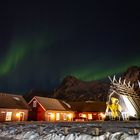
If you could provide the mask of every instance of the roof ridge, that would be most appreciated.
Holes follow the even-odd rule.
[[[10,93],[12,94],[8,93],[0,92],[0,96],[4,95],[2,96],[6,95],[4,96],[15,96],[24,97],[22,95],[18,95],[14,94]]]
[[[38,96],[33,96],[36,97],[49,99],[55,100],[62,101],[64,101],[56,98],[45,97],[39,96]]]
[[[46,109],[44,110],[51,110],[51,109],[55,110],[59,110],[66,111],[66,110],[71,108],[67,107],[69,106],[65,104],[67,103],[64,103],[64,101],[54,98],[42,97],[38,96],[34,96],[34,97],[30,102],[33,101],[34,98],[41,104],[41,106],[44,106],[42,107]]]

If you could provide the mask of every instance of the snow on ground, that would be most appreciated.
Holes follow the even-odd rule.
[[[67,123],[69,122],[57,123],[37,122],[22,122],[14,123],[16,122],[2,123],[0,125],[0,140],[107,140],[135,140],[140,140],[140,121],[125,122],[117,121],[107,121],[105,122],[97,121],[95,122],[80,122],[82,123],[77,122],[73,122]]]

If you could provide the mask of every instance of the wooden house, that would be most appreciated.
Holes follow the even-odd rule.
[[[36,96],[34,97],[33,97],[31,101],[28,103],[31,109],[31,111],[29,113],[29,120],[38,121],[46,121],[50,122],[61,121],[72,121],[73,119],[73,111],[71,111],[71,109],[70,105],[65,102],[61,100],[50,98]]]
[[[29,109],[28,105],[22,96],[18,95],[14,95],[10,94],[0,93],[0,122],[9,121],[26,121],[28,117],[28,109]]]
[[[99,120],[103,120],[105,119],[106,103],[107,102],[91,101],[84,101],[86,102],[82,101],[84,102],[71,102],[69,103],[72,109],[75,113],[74,118],[72,118],[76,121],[90,121]]]

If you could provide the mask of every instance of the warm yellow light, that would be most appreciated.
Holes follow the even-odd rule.
[[[73,115],[72,114],[68,114],[68,118],[71,119]]]
[[[60,120],[60,113],[56,113],[56,120]]]
[[[16,117],[19,118],[20,117],[20,113],[16,113]]]
[[[92,120],[92,114],[88,114],[88,119],[91,120]]]
[[[100,113],[101,117],[104,118],[105,118],[106,115],[104,113]]]
[[[55,114],[54,113],[50,113],[51,120],[52,119],[56,118],[55,117]]]
[[[114,97],[111,98],[112,103],[117,103],[118,101],[118,99]]]
[[[82,118],[86,118],[87,117],[86,114],[82,114],[81,116]]]

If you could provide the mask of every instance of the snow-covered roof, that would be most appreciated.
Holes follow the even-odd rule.
[[[57,99],[44,97],[35,96],[34,98],[42,105],[45,110],[54,110],[65,111],[69,111],[72,109],[62,101]]]
[[[28,105],[24,99],[21,95],[17,95],[2,93],[0,93],[0,108],[15,109],[29,109]]]

